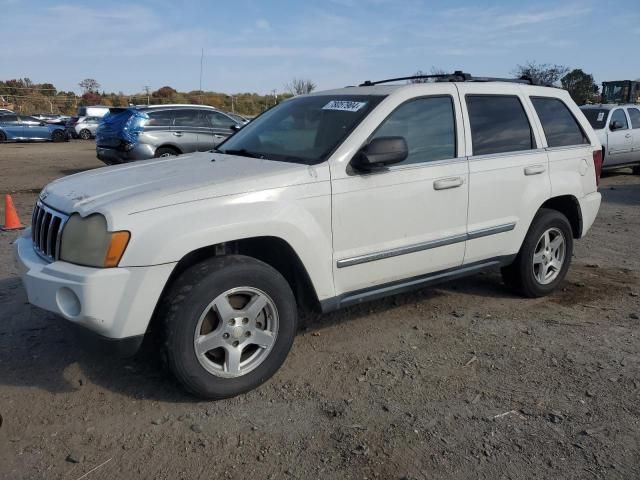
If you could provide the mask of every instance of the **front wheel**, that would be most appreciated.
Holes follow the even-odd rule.
[[[280,273],[268,265],[249,257],[233,255],[206,260],[185,271],[174,284],[164,300],[165,308],[161,308],[165,329],[165,352],[169,368],[187,390],[202,398],[217,399],[232,397],[257,387],[269,379],[283,363],[293,343],[297,326],[297,311],[295,299],[288,283]]]
[[[91,137],[91,132],[87,129],[82,129],[79,133],[79,137],[83,140],[89,140]]]
[[[52,141],[55,142],[62,142],[65,140],[66,136],[63,130],[55,130],[52,134]]]
[[[502,274],[505,284],[525,296],[534,298],[549,295],[565,277],[569,267],[573,250],[573,238],[571,226],[567,218],[561,213],[555,210],[541,209],[535,217],[531,225],[518,255],[512,264],[502,269]]]
[[[7,137],[5,133],[6,132],[0,131],[0,143],[3,143],[7,141]]]

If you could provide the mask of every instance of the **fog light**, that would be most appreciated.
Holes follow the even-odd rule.
[[[57,291],[56,296],[56,300],[58,307],[62,314],[68,317],[76,317],[80,314],[81,310],[81,304],[79,299],[77,295],[70,289],[66,287],[62,287]]]

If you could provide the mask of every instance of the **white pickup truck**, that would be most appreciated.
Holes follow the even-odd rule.
[[[634,174],[640,174],[640,105],[628,105],[598,104],[596,105],[587,105],[580,107],[596,133],[603,147],[603,169],[613,169],[632,166]]]
[[[44,187],[34,210],[31,229],[15,242],[16,257],[30,302],[106,338],[136,347],[150,327],[162,329],[164,350],[170,369],[188,390],[204,398],[225,398],[255,388],[273,375],[286,358],[295,337],[299,309],[330,310],[500,266],[506,284],[529,297],[549,294],[563,280],[571,261],[573,241],[588,233],[602,201],[597,189],[602,147],[588,121],[564,90],[455,74],[433,83],[389,85],[382,81],[292,98],[265,112],[213,151],[99,169],[62,178]]]

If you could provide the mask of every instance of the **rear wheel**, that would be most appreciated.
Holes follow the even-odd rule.
[[[6,142],[7,141],[7,137],[5,133],[6,132],[0,131],[0,143]]]
[[[640,165],[636,166],[635,165],[632,169],[632,173],[635,175],[640,175]]]
[[[255,388],[270,378],[283,363],[293,343],[297,326],[297,311],[295,299],[289,285],[279,272],[268,265],[252,258],[234,255],[209,259],[186,270],[172,286],[164,301],[161,315],[165,328],[165,352],[169,368],[186,389],[202,398],[215,399],[231,397]]]
[[[65,140],[66,138],[64,131],[60,130],[55,130],[52,134],[52,141],[55,142],[61,142]]]
[[[79,133],[79,137],[84,140],[87,140],[91,138],[91,132],[87,129],[82,129]]]
[[[512,264],[502,269],[502,274],[505,284],[527,297],[538,297],[550,294],[565,277],[570,264],[573,248],[573,238],[571,226],[567,218],[557,210],[541,209],[533,220],[520,251]]]
[[[156,151],[154,155],[155,158],[162,158],[179,155],[179,152],[173,148],[169,147],[161,147],[156,150]]]

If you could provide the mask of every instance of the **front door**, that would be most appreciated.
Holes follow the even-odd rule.
[[[229,136],[234,133],[233,127],[238,124],[229,117],[219,112],[210,111],[205,113],[209,124],[205,132],[199,137],[200,144],[202,150],[210,150],[214,148]]]
[[[424,97],[400,99],[381,104],[373,115],[383,121],[369,123],[371,130],[362,132],[355,140],[357,149],[375,137],[404,136],[409,149],[407,160],[376,173],[354,171],[347,156],[332,165],[332,214],[334,257],[334,282],[337,296],[360,291],[365,296],[393,282],[419,282],[422,275],[459,267],[464,259],[468,195],[468,169],[461,130],[462,120],[455,86],[442,83],[424,88]],[[420,86],[410,93],[414,97]]]
[[[629,124],[626,113],[623,108],[617,108],[612,111],[607,128],[608,144],[608,153],[609,157],[606,163],[609,165],[623,164],[632,162],[633,136],[632,129],[629,128]]]
[[[43,121],[39,120],[34,117],[25,116],[21,116],[20,119],[22,125],[23,137],[28,139],[37,140],[45,140],[49,139],[50,135],[50,130],[47,124]]]

